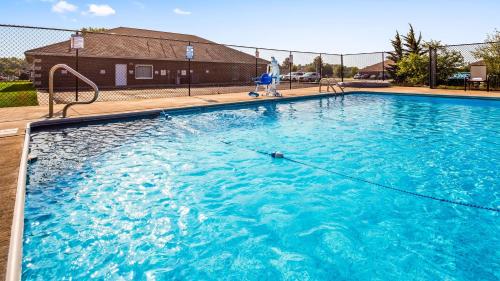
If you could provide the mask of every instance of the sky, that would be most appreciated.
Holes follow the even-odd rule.
[[[422,32],[424,40],[434,39],[449,44],[483,42],[488,34],[500,28],[500,1],[496,0],[453,0],[424,0],[414,1],[380,0],[375,1],[365,0],[348,1],[324,0],[309,1],[283,0],[265,1],[207,0],[203,1],[155,0],[0,0],[3,12],[0,23],[61,28],[102,27],[108,28],[123,26],[192,34],[220,43],[330,53],[346,53],[369,52],[390,50],[390,41],[397,30],[405,34],[408,29],[408,23],[412,23],[415,29]]]

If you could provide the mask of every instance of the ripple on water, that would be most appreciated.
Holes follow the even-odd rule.
[[[39,159],[30,165],[26,199],[23,268],[23,279],[50,280],[58,279],[157,280],[173,279],[316,280],[326,279],[353,280],[496,280],[500,279],[500,247],[498,214],[409,197],[281,159],[273,159],[243,148],[283,152],[289,157],[329,169],[412,191],[494,207],[500,206],[498,134],[500,130],[500,104],[495,101],[483,101],[355,94],[344,97],[260,105],[243,108],[174,115],[171,121],[161,117],[56,129],[32,133],[31,150]],[[230,141],[233,145],[223,144],[220,140]]]

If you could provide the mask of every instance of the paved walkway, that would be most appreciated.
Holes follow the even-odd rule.
[[[18,132],[10,136],[0,137],[0,195],[1,200],[0,209],[0,280],[5,279],[5,269],[7,258],[14,205],[18,172],[26,124],[32,121],[47,118],[48,106],[32,106],[34,107],[0,108],[0,130],[5,129],[18,128]],[[246,102],[254,100],[273,99],[269,97],[250,98],[246,93],[239,93],[155,99],[124,101],[100,102],[89,105],[79,105],[72,107],[69,111],[69,117],[96,115],[157,109],[176,108],[240,102]],[[476,97],[493,97],[500,98],[500,92],[485,92],[473,91],[465,92],[461,90],[446,90],[408,87],[392,87],[390,88],[364,89],[350,89],[350,91],[361,91],[391,93],[412,93],[432,95],[450,95]],[[280,91],[286,97],[314,95],[318,93],[318,88],[309,88]],[[63,105],[56,105],[55,110],[59,115]]]

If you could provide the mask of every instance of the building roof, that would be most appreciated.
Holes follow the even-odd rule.
[[[391,65],[394,65],[394,62],[391,60],[385,60],[382,64],[382,62],[367,66],[368,67],[363,68],[358,71],[359,73],[368,72],[382,72],[384,67],[385,68],[386,68]]]
[[[83,32],[84,48],[79,50],[79,57],[125,58],[130,59],[164,60],[179,61],[185,61],[186,48],[188,41],[201,43],[191,43],[194,47],[194,57],[193,61],[208,62],[235,63],[255,64],[255,56],[243,52],[226,46],[220,45],[200,37],[192,35],[158,31],[121,27],[106,30],[106,33],[95,33]],[[70,49],[70,40],[57,43],[26,51],[25,56],[45,55],[56,56],[75,56],[75,50]],[[269,63],[265,60],[259,59],[259,63]],[[248,49],[250,53],[253,49]]]
[[[471,63],[470,62],[470,66],[486,66],[486,64],[484,60],[481,60]]]

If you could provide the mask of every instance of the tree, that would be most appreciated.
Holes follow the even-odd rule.
[[[0,58],[0,75],[11,76],[15,75],[19,76],[24,72],[26,71],[28,67],[28,63],[24,59],[13,57],[9,57],[11,58]]]
[[[422,37],[421,33],[419,33],[418,39],[417,39],[413,26],[409,24],[410,28],[406,36],[403,36],[405,49],[406,53],[411,54],[411,53],[419,55],[422,55],[425,51],[423,48],[421,43]]]
[[[398,31],[396,31],[396,33],[395,37],[391,42],[392,48],[393,46],[394,51],[387,53],[389,54],[387,58],[395,63],[386,67],[386,69],[390,75],[395,81],[395,82],[399,82],[404,78],[397,75],[398,68],[397,63],[404,57],[404,53],[403,44],[401,38],[401,37]]]
[[[359,68],[358,67],[354,67],[344,66],[344,77],[346,78],[350,78],[352,77],[359,72]]]
[[[280,66],[280,68],[282,72],[287,71],[289,71],[290,65],[290,58],[288,57],[286,57]]]
[[[315,64],[308,64],[305,68],[306,72],[316,72],[317,69]]]
[[[476,59],[481,59],[485,62],[487,69],[490,74],[500,75],[500,30],[495,30],[493,34],[487,35],[487,39],[485,40],[485,44],[477,48],[473,53],[473,54]]]
[[[312,71],[320,72],[320,69],[323,63],[322,58],[321,56],[316,56],[318,57],[315,57],[313,62],[314,64],[315,70]]]
[[[82,34],[83,33],[90,32],[104,32],[108,30],[106,28],[98,27],[85,27],[81,29]]]
[[[333,76],[334,70],[334,66],[331,64],[323,64],[322,71],[322,75],[325,77],[329,77]]]
[[[341,77],[342,75],[342,66],[340,64],[337,64],[333,65],[333,75],[336,77]]]
[[[466,67],[463,55],[459,51],[450,49],[445,47],[440,41],[434,40],[429,41],[424,44],[426,50],[433,49],[437,50],[436,76],[438,83],[445,83],[451,75],[459,71],[463,71]]]
[[[405,56],[397,63],[398,67],[397,75],[405,79],[401,82],[411,85],[424,85],[428,78],[428,64],[429,60],[427,55],[421,55],[414,53],[410,53]]]

